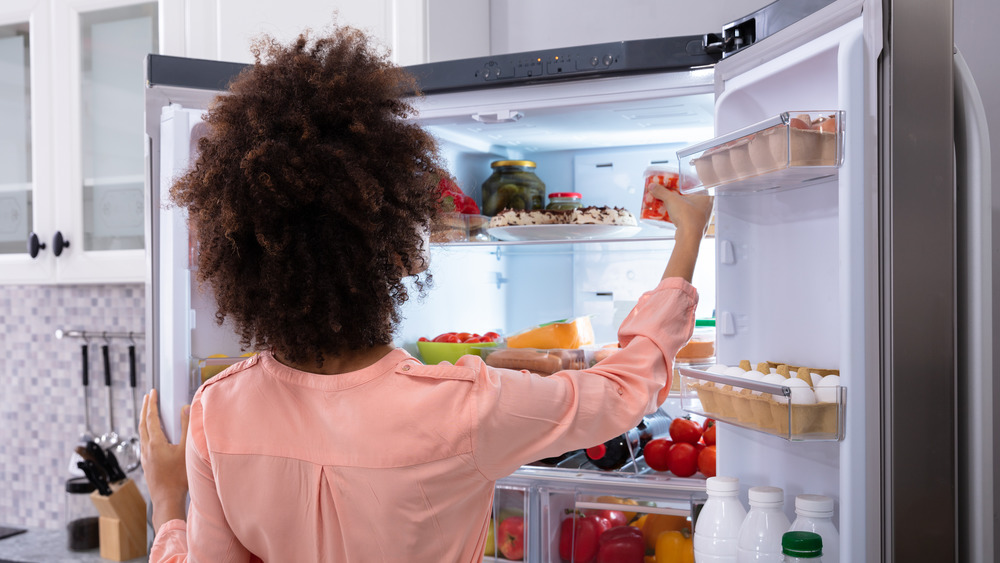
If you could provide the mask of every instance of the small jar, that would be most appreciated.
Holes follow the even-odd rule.
[[[573,192],[556,192],[548,195],[549,202],[546,207],[547,210],[570,210],[582,208],[582,194]]]
[[[691,340],[677,352],[675,360],[677,364],[688,365],[711,365],[715,363],[716,357],[716,336],[715,319],[697,319]]]
[[[99,528],[99,516],[89,496],[97,489],[87,478],[75,478],[65,481],[65,518],[67,529],[67,548],[72,551],[86,551],[98,548],[100,543]]]
[[[545,185],[535,174],[536,162],[524,160],[503,160],[490,163],[494,173],[482,184],[483,215],[494,216],[504,209],[524,210],[528,211],[544,209],[545,205]]]

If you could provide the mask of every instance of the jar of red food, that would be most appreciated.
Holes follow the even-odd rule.
[[[647,167],[644,173],[644,192],[640,218],[670,223],[670,219],[665,206],[663,192],[668,189],[679,193],[679,174],[676,168],[659,165]]]

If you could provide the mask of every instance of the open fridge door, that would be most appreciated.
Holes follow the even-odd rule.
[[[718,432],[718,474],[739,477],[743,491],[761,485],[784,488],[786,512],[793,521],[795,495],[820,494],[834,498],[841,544],[824,549],[824,560],[843,561],[864,561],[867,535],[874,529],[866,513],[871,461],[866,458],[866,431],[873,422],[866,405],[870,374],[877,373],[877,277],[873,254],[875,232],[874,183],[866,181],[875,145],[866,131],[873,110],[866,105],[867,77],[861,2],[833,4],[783,31],[724,60],[716,66],[716,138],[678,151],[682,189],[716,194],[718,363],[764,373],[763,380],[713,378],[714,374],[688,372],[681,382],[687,410],[724,420]]]

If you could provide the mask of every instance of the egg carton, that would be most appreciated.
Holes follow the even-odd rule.
[[[754,370],[749,361],[744,360],[739,367],[713,366],[707,369],[680,368],[682,407],[687,411],[796,441],[813,440],[841,440],[844,434],[843,409],[847,390],[839,384],[839,370],[811,368],[774,362],[760,362]],[[744,373],[765,374],[747,379]],[[821,383],[826,376],[838,377]]]

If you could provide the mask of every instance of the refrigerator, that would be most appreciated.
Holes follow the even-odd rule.
[[[707,35],[626,41],[409,66],[421,86],[416,119],[437,138],[450,171],[467,194],[481,201],[480,187],[495,160],[531,160],[549,192],[580,192],[588,205],[622,207],[639,213],[644,167],[655,164],[677,165],[691,190],[715,195],[714,235],[704,241],[694,282],[701,296],[697,316],[716,318],[716,363],[732,366],[746,360],[838,370],[840,381],[825,428],[796,428],[796,410],[786,396],[785,426],[771,427],[712,406],[697,390],[707,381],[737,384],[698,367],[678,372],[678,388],[660,409],[669,416],[718,416],[718,474],[739,477],[744,505],[750,485],[781,486],[790,520],[796,494],[811,493],[833,497],[841,561],[993,561],[997,526],[993,433],[991,186],[985,112],[972,75],[954,46],[951,2],[779,1]],[[434,287],[425,300],[408,303],[395,342],[417,356],[416,340],[452,330],[507,334],[557,319],[590,316],[598,343],[614,341],[618,325],[642,293],[656,285],[672,246],[671,230],[643,221],[638,233],[625,238],[499,240],[489,236],[431,246]],[[245,353],[228,327],[215,324],[212,298],[196,286],[192,257],[196,251],[181,210],[166,205],[169,182],[188,167],[203,112],[244,65],[151,54],[146,67],[147,204],[147,351],[169,436],[177,439],[179,407],[189,401],[200,383]],[[628,498],[637,512],[695,516],[704,498],[704,479],[651,471],[640,457],[616,472],[600,472],[577,457],[562,466],[529,465],[497,483],[494,513],[522,513],[526,521],[525,561],[558,562],[558,527],[567,509],[610,508]],[[769,171],[699,171],[696,166],[727,150],[730,157],[771,131],[784,135],[786,162]],[[793,163],[791,118],[804,113],[836,119],[827,160]]]

